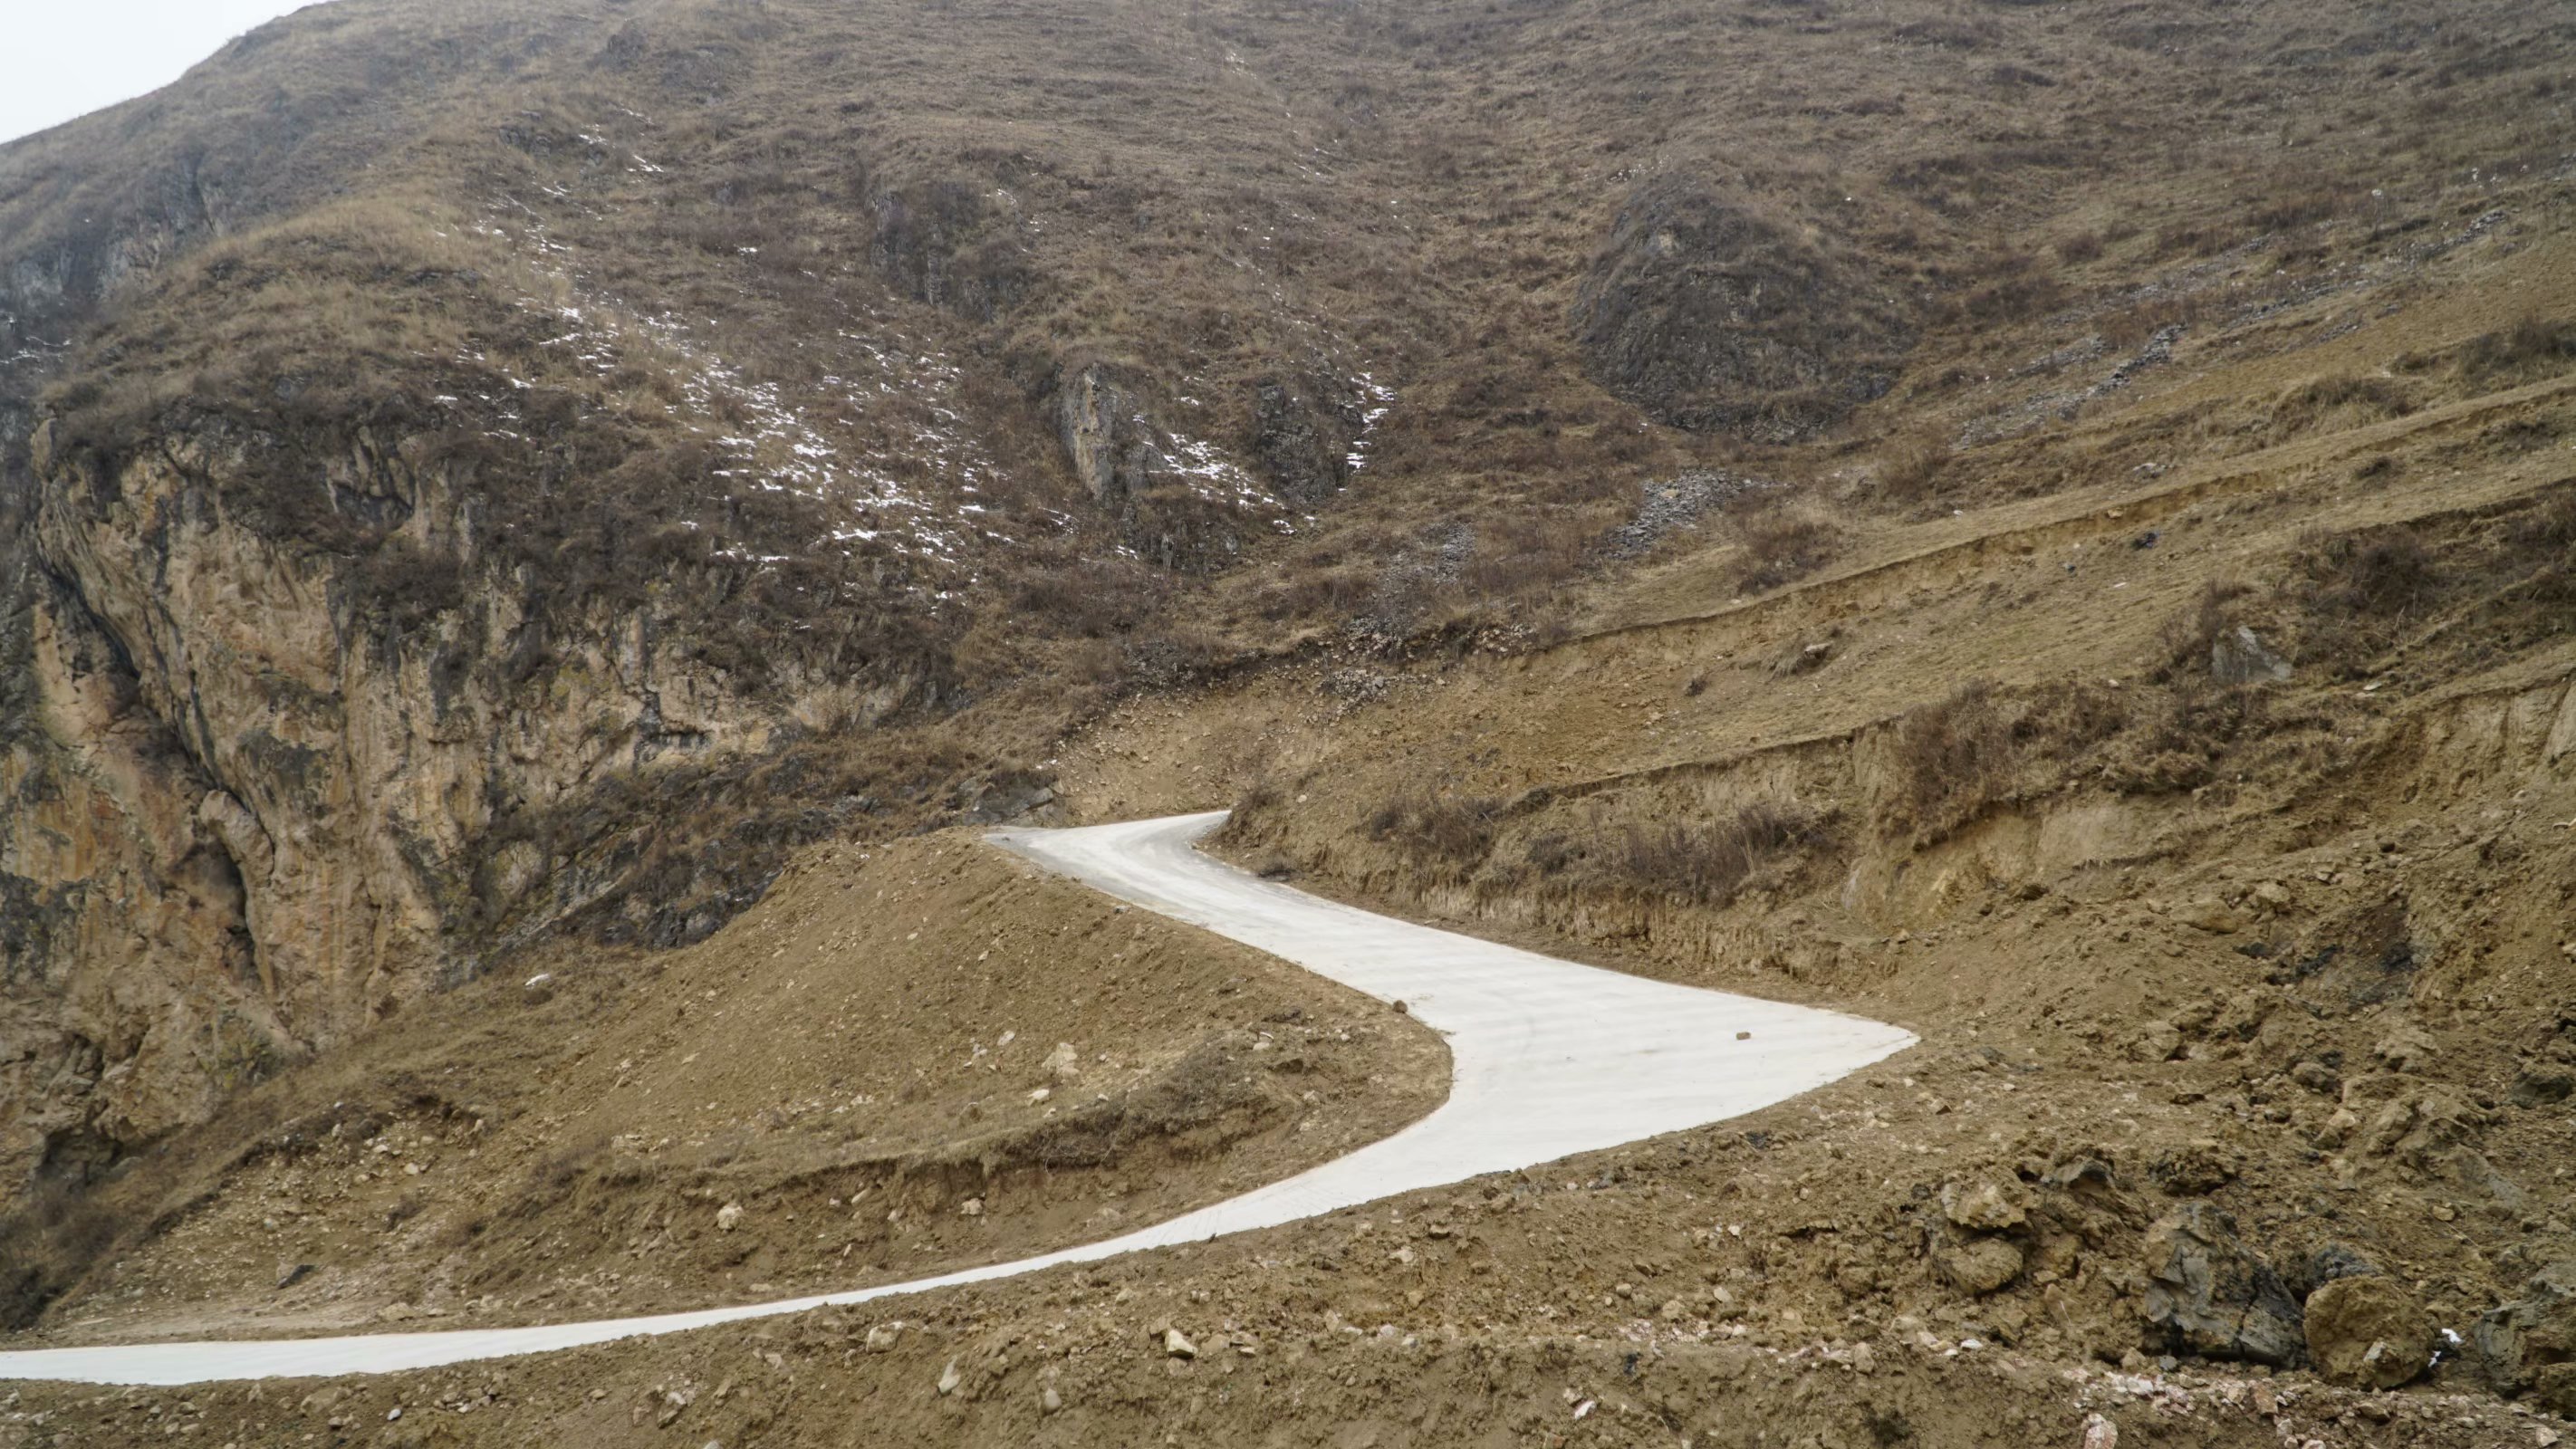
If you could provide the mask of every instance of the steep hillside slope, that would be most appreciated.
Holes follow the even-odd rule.
[[[536,952],[698,943],[758,900],[799,847],[1024,815],[1089,818],[1243,801],[1236,848],[1328,887],[1673,972],[1894,1013],[1948,1050],[1989,1010],[2074,1061],[2172,1030],[2181,1074],[2257,1039],[2235,1006],[2286,1022],[2243,1083],[2154,1080],[2068,1107],[2117,1115],[2128,1090],[2190,1095],[2161,1138],[2326,1130],[2389,1029],[2428,1032],[2442,1071],[2397,1070],[2504,1117],[2479,1160],[2530,1196],[2567,1145],[2501,1104],[2561,1070],[2546,1001],[2563,779],[2570,154],[2576,41],[2542,4],[2032,7],[1975,0],[1353,4],[336,1],[254,32],[165,92],[0,149],[0,1186],[70,1200],[264,1081],[349,1070],[344,1047]],[[2050,1351],[2099,1352],[2125,1292],[2098,1275]],[[2095,958],[2124,930],[2177,977],[2149,992]],[[2462,1309],[2513,1290],[2513,1269],[2457,1263],[2444,1296]],[[2504,1211],[2466,1236],[2490,1260],[2544,1211]],[[2289,1175],[2326,1173],[2327,1147],[2268,1140]],[[2336,1079],[2332,1107],[2272,1081],[2307,1064]],[[2462,1021],[2492,968],[2522,982]],[[2403,954],[2402,985],[2343,977]]]

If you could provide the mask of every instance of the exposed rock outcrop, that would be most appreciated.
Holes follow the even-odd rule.
[[[915,701],[924,680],[896,657],[836,680],[790,666],[759,689],[674,639],[674,624],[649,600],[567,599],[484,535],[476,486],[397,437],[366,428],[281,451],[219,420],[171,418],[144,447],[111,454],[64,444],[49,423],[29,439],[8,607],[0,622],[0,1032],[0,1193],[40,1174],[81,1180],[133,1146],[205,1117],[226,1094],[476,968],[486,954],[613,895],[653,862],[632,840],[650,791],[631,783],[771,752],[819,717],[866,726]],[[727,874],[651,904],[674,919],[634,932],[655,940],[700,936],[759,893],[757,856],[736,855]],[[281,473],[299,458],[318,458],[313,492],[355,544],[334,550],[273,526]]]
[[[2301,1363],[2305,1352],[2302,1307],[2289,1293],[2278,1273],[2239,1238],[2233,1218],[2206,1203],[2192,1203],[2158,1221],[2148,1231],[2145,1248],[2149,1280],[2144,1302],[2146,1323],[2175,1350],[2217,1359],[2244,1360],[2280,1367]]]
[[[2515,1395],[2530,1393],[2551,1413],[2576,1416],[2576,1259],[2550,1264],[2528,1282],[2521,1297],[2486,1313],[2473,1329],[2472,1341],[2481,1365],[2498,1391]]]
[[[1693,177],[1667,176],[1648,181],[1628,198],[1577,296],[1575,328],[1594,376],[1614,393],[1672,425],[1780,441],[1806,436],[1887,390],[1901,365],[1913,331],[1890,278],[1741,197],[1726,195]]]

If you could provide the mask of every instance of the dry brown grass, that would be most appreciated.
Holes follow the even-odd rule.
[[[2157,683],[2170,684],[2205,677],[2216,639],[2239,624],[2240,603],[2255,591],[2252,585],[2236,579],[2214,579],[2205,581],[2192,603],[2183,613],[2170,620],[2159,630],[2158,657],[2150,676]]]
[[[1411,791],[1380,806],[1362,824],[1369,838],[1394,846],[1409,855],[1455,869],[1470,869],[1489,855],[1503,802],[1487,797],[1468,797],[1426,789]]]
[[[2460,359],[2462,370],[2479,383],[2492,383],[2503,379],[2522,380],[2555,374],[2576,365],[2576,322],[2530,315],[2505,330],[2479,335],[2463,347]]]
[[[1756,801],[1715,822],[1628,826],[1596,860],[1607,883],[1720,909],[1733,903],[1739,893],[1777,863],[1823,843],[1828,822],[1817,813],[1795,802]],[[1532,864],[1539,864],[1534,845]]]
[[[1909,710],[1896,721],[1888,738],[1887,778],[1877,800],[1881,826],[1892,833],[1910,832],[1923,842],[1939,840],[1982,813],[2010,789],[2016,763],[2010,713],[1986,681],[1970,681],[1947,698]]]
[[[2274,439],[2285,439],[2332,427],[2347,427],[2409,415],[2421,405],[2415,389],[2403,380],[2390,376],[2340,374],[2307,381],[2285,392],[2272,406],[2269,425]]]
[[[1954,453],[1945,433],[1927,428],[1894,441],[1881,456],[1878,475],[1880,495],[1893,503],[1917,502],[1935,490],[1953,461]]]
[[[1734,587],[1744,594],[1765,593],[1805,577],[1832,561],[1842,545],[1842,533],[1818,514],[1799,508],[1766,509],[1749,517],[1739,528],[1741,555],[1734,572]]]

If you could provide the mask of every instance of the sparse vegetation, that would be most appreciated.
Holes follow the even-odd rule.
[[[1364,823],[1364,831],[1371,838],[1452,869],[1471,867],[1484,859],[1491,849],[1495,824],[1503,806],[1500,800],[1418,789],[1380,806]]]
[[[1801,509],[1767,509],[1748,518],[1740,527],[1741,558],[1734,573],[1737,590],[1747,594],[1764,593],[1801,579],[1832,561],[1842,537],[1830,523]]]
[[[2563,371],[2576,364],[2576,321],[2550,319],[2532,314],[2504,331],[2479,335],[2461,350],[2460,367],[2473,379],[2483,384],[2526,380]]]
[[[1918,500],[1933,491],[1952,462],[1953,452],[1947,437],[1935,431],[1925,429],[1893,442],[1883,455],[1879,471],[1880,492],[1890,500],[1900,502]]]
[[[1712,822],[1627,826],[1605,862],[1609,883],[1711,908],[1724,908],[1772,865],[1822,843],[1826,822],[1817,813],[1794,802],[1755,801],[1741,807],[1731,815]]]
[[[2017,760],[2010,714],[1987,681],[1970,681],[1946,698],[1908,710],[1887,730],[1886,781],[1878,794],[1881,827],[1893,831],[1910,831],[1920,842],[1938,841],[1973,819],[2010,791]]]
[[[2408,415],[2419,406],[2413,389],[2401,379],[2384,376],[2337,375],[2308,381],[2284,394],[2272,407],[2271,426],[2275,438],[2286,438],[2314,431],[2331,423],[2353,425]]]

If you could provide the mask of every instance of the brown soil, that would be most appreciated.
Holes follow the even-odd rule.
[[[1113,1235],[1337,1157],[1426,1113],[1447,1094],[1446,1050],[1419,1024],[1291,966],[1109,902],[958,834],[809,855],[766,901],[706,944],[658,958],[560,952],[535,990],[511,980],[464,989],[325,1062],[261,1089],[185,1149],[143,1158],[113,1182],[105,1204],[136,1223],[24,1341],[94,1341],[420,1320],[456,1327],[668,1310],[901,1280]]]
[[[2455,1349],[2397,1393],[2362,1392],[2181,1340],[2148,1318],[2157,1224],[2215,1209],[2295,1298],[2357,1261],[2455,1334],[2576,1251],[2576,989],[2576,373],[2563,27],[2483,4],[2423,35],[2365,7],[2080,12],[1908,2],[1895,8],[1453,5],[1349,22],[1320,50],[1289,34],[1306,13],[1190,8],[1194,91],[1128,78],[1166,15],[1132,6],[1021,56],[978,102],[1044,125],[959,115],[934,147],[887,118],[957,114],[908,90],[844,123],[916,174],[1030,205],[1044,307],[990,319],[906,312],[983,371],[1048,372],[1065,339],[1102,334],[1102,355],[1198,359],[1140,394],[1228,383],[1230,415],[1255,408],[1254,365],[1346,315],[1335,366],[1379,358],[1403,391],[1355,488],[1211,580],[1062,556],[979,598],[959,677],[1017,681],[921,737],[1068,738],[1026,753],[1067,823],[1236,804],[1226,851],[1315,891],[1639,973],[1873,1014],[1924,1036],[1904,1057],[1749,1118],[1216,1243],[889,1303],[522,1361],[337,1383],[133,1391],[26,1385],[0,1398],[0,1449],[100,1444],[1162,1444],[2533,1447],[2576,1433]],[[867,861],[827,850],[709,944],[663,959],[573,950],[435,1000],[131,1165],[104,1190],[131,1232],[29,1341],[346,1324],[403,1312],[456,1324],[571,1317],[886,1280],[1097,1235],[1318,1160],[1422,1112],[1445,1072],[1418,1028],[1287,969],[932,836]],[[1758,337],[1763,415],[1709,434],[1647,425],[1720,405],[1728,357],[1623,359],[1692,345],[1710,297],[1659,272],[1651,216],[1703,246],[1791,237],[1790,270],[1852,289]],[[1771,485],[1610,551],[1641,491],[1696,465]],[[748,162],[735,141],[640,119],[636,145],[716,185]],[[756,357],[805,293],[766,265],[720,341]],[[1825,421],[1887,346],[1879,287],[1911,289],[1913,352],[1885,391]],[[585,257],[612,254],[643,193],[549,213]],[[1118,91],[1055,80],[1074,43],[1118,53]],[[1637,325],[1581,330],[1582,298],[1630,297]],[[1228,241],[1257,198],[1278,226],[1249,257]],[[1051,463],[1020,504],[1085,506]],[[1084,1063],[1070,1088],[1040,1070],[1058,1040]]]

